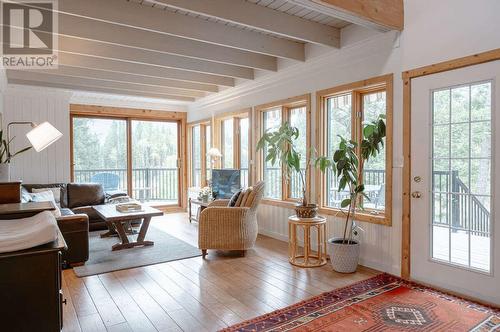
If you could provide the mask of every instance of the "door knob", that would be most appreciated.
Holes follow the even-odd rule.
[[[420,198],[422,197],[422,193],[418,191],[416,191],[411,194],[413,198]]]

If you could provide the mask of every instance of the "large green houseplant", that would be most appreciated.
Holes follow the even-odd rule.
[[[327,157],[323,156],[316,159],[315,165],[323,172],[331,171],[337,179],[339,193],[346,193],[346,197],[340,202],[340,206],[345,215],[344,228],[342,237],[329,240],[332,266],[337,272],[354,272],[357,266],[359,257],[359,243],[354,238],[357,233],[359,228],[355,221],[356,212],[363,208],[363,197],[369,199],[365,192],[365,186],[363,182],[363,173],[366,162],[378,155],[383,147],[386,134],[385,115],[380,115],[376,120],[363,124],[362,139],[360,143],[339,136],[340,140],[338,148],[333,155]]]
[[[7,137],[4,137],[4,131],[0,130],[0,182],[6,182],[10,180],[10,163],[14,157],[32,148],[30,146],[22,149],[14,153],[11,152],[11,145],[13,138],[9,140]]]
[[[296,205],[295,209],[298,216],[305,218],[311,218],[316,216],[317,210],[317,204],[309,204],[306,189],[306,179],[311,159],[299,152],[297,145],[297,140],[300,134],[299,129],[290,125],[288,122],[284,122],[279,128],[272,128],[267,130],[260,139],[257,145],[257,151],[264,150],[265,158],[265,162],[270,162],[273,166],[277,164],[284,167],[286,180],[290,181],[292,173],[296,173],[300,181],[302,188],[302,193],[301,202]],[[306,160],[304,169],[301,167],[303,160]]]

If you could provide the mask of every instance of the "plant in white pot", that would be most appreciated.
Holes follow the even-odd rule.
[[[10,181],[10,163],[13,158],[18,155],[32,148],[30,146],[22,149],[14,153],[11,153],[11,149],[10,145],[12,142],[13,138],[9,140],[5,137],[4,139],[4,132],[0,129],[0,182],[6,182]]]
[[[294,206],[298,217],[305,218],[314,218],[317,213],[317,204],[309,204],[306,191],[306,183],[307,173],[311,162],[311,158],[307,158],[304,154],[299,152],[296,142],[300,134],[298,128],[291,126],[288,122],[284,122],[279,128],[274,128],[268,129],[260,139],[257,145],[257,151],[261,150],[265,150],[265,161],[269,162],[273,165],[278,164],[284,166],[286,180],[290,181],[292,173],[296,173],[301,184],[302,188],[302,194],[301,201]],[[305,166],[302,161],[306,158]]]
[[[365,163],[379,154],[381,149],[384,145],[384,139],[386,135],[385,116],[380,114],[377,119],[371,122],[365,123],[363,127],[361,143],[339,136],[340,140],[338,149],[334,152],[333,157],[326,157],[322,156],[316,159],[315,165],[323,172],[330,170],[338,181],[338,192],[347,194],[345,198],[340,202],[340,206],[345,215],[343,236],[339,238],[333,238],[328,241],[332,266],[335,271],[345,273],[350,273],[355,272],[358,264],[360,248],[359,241],[355,240],[360,229],[355,220],[356,212],[363,208],[363,197],[369,199],[365,192],[365,187],[363,183],[363,172]]]

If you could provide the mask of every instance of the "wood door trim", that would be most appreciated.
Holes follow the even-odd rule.
[[[409,70],[402,73],[403,85],[403,155],[404,159],[403,170],[403,188],[402,195],[403,205],[402,228],[401,277],[404,279],[410,279],[410,258],[411,252],[410,248],[411,242],[411,198],[410,194],[411,188],[411,79],[439,73],[494,61],[500,60],[500,48],[496,49],[463,57]]]

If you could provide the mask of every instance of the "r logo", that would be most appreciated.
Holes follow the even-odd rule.
[[[8,3],[2,2],[3,38],[3,55],[35,55],[52,54],[54,46],[54,33],[53,2],[36,2]]]

